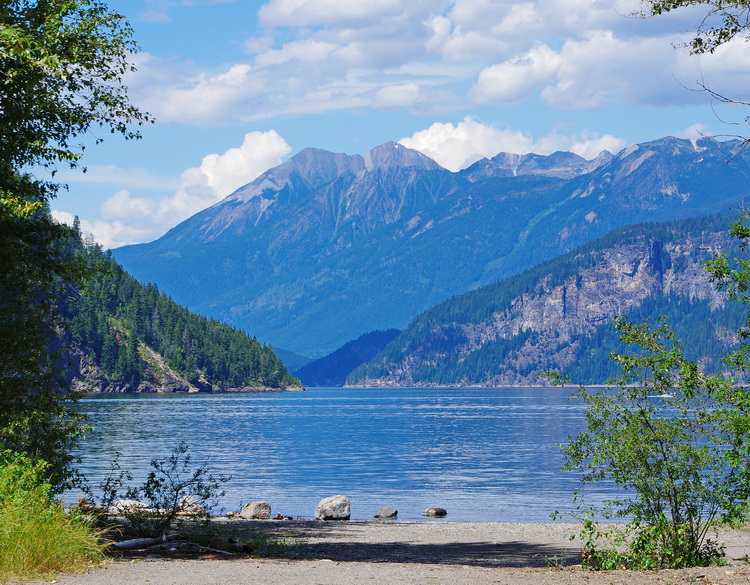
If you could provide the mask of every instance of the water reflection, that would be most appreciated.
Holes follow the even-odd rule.
[[[355,518],[369,518],[382,504],[397,507],[400,519],[421,519],[421,511],[436,504],[449,510],[449,520],[545,522],[554,509],[569,509],[573,491],[581,486],[573,475],[560,473],[562,458],[557,445],[583,427],[582,405],[567,400],[568,390],[554,388],[452,389],[313,389],[304,393],[105,397],[83,400],[79,408],[89,416],[94,429],[82,446],[82,470],[94,485],[108,472],[114,452],[120,452],[122,466],[143,477],[152,458],[167,455],[178,442],[186,440],[197,462],[210,456],[213,471],[232,475],[223,504],[228,509],[238,509],[243,501],[268,500],[276,513],[309,518],[320,498],[339,493],[349,495]],[[588,496],[599,499],[605,494],[603,489]]]

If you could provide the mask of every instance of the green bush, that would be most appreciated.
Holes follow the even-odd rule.
[[[35,578],[59,572],[78,572],[103,561],[103,545],[88,521],[76,513],[66,513],[61,504],[52,499],[52,488],[45,480],[47,464],[10,451],[1,451],[0,456],[0,582],[16,579]]]
[[[744,387],[734,385],[732,379],[703,373],[696,363],[686,359],[674,334],[665,323],[655,329],[618,319],[616,326],[622,343],[630,346],[631,352],[614,352],[612,357],[623,369],[622,375],[612,381],[614,386],[594,393],[582,387],[577,395],[585,404],[586,430],[562,446],[568,470],[581,471],[583,483],[611,479],[622,491],[601,510],[596,510],[578,500],[584,547],[584,565],[593,568],[675,568],[723,563],[723,547],[709,536],[715,521],[722,518],[735,518],[745,510],[750,486],[749,395]],[[626,526],[603,529],[592,519],[598,515],[630,519]]]

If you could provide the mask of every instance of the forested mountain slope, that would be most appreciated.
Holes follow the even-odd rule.
[[[315,359],[370,330],[404,327],[418,313],[450,297],[512,275],[605,234],[618,226],[718,213],[750,194],[750,153],[737,141],[662,139],[588,161],[568,152],[547,156],[502,154],[457,173],[449,172],[424,155],[393,143],[380,146],[361,157],[306,149],[212,207],[183,222],[155,242],[115,250],[115,256],[138,280],[154,282],[177,300],[198,311],[251,331],[262,340]]]
[[[293,373],[307,386],[343,386],[349,374],[357,367],[369,361],[385,348],[385,346],[396,338],[400,332],[395,329],[369,332],[354,340],[348,342],[332,353],[309,363]]]
[[[736,253],[728,234],[729,216],[715,216],[660,224],[638,225],[621,228],[576,250],[504,280],[447,300],[417,316],[403,333],[370,362],[356,369],[346,381],[351,385],[496,385],[541,383],[541,373],[552,369],[571,376],[575,383],[604,383],[617,369],[607,356],[619,344],[610,322],[620,314],[638,322],[666,315],[684,344],[687,354],[710,368],[720,368],[719,359],[737,342],[736,331],[747,322],[747,306],[726,299],[709,281],[704,262],[720,252]]]
[[[69,374],[74,387],[91,392],[154,392],[246,390],[265,388],[282,389],[299,384],[270,347],[263,345],[245,333],[220,322],[194,314],[178,304],[152,284],[144,286],[128,274],[112,259],[106,256],[95,246],[89,246],[86,252],[98,266],[97,274],[83,290],[73,292],[66,301],[65,308],[69,323],[69,334],[73,349],[68,356]]]

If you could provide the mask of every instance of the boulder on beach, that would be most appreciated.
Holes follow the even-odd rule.
[[[434,517],[443,517],[447,515],[447,511],[443,508],[439,507],[430,507],[425,510],[422,514],[423,516]]]
[[[398,512],[395,508],[386,506],[379,509],[374,516],[374,518],[383,519],[388,519],[397,518]]]
[[[192,495],[188,495],[181,497],[178,503],[178,507],[181,512],[188,515],[197,515],[202,516],[207,514],[207,511],[203,505]]]
[[[351,515],[350,508],[350,500],[345,496],[341,495],[337,495],[321,500],[315,510],[315,520],[349,520]]]
[[[259,501],[257,502],[250,502],[243,507],[239,514],[242,518],[249,519],[267,519],[271,518],[271,507],[270,503],[263,501]]]
[[[127,514],[146,513],[152,511],[147,504],[144,503],[137,500],[129,499],[122,499],[114,502],[109,508],[109,513],[113,515]]]

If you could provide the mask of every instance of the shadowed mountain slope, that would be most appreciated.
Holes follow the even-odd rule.
[[[178,301],[199,312],[254,332],[263,341],[313,358],[323,356],[365,332],[377,329],[402,328],[418,313],[450,297],[519,272],[627,224],[706,215],[736,204],[750,189],[750,153],[741,150],[739,142],[695,141],[666,138],[586,161],[571,153],[556,153],[550,156],[501,154],[458,173],[449,172],[424,155],[394,143],[379,146],[363,157],[306,149],[218,203],[183,222],[155,242],[115,249],[115,257],[138,279],[155,282]]]

